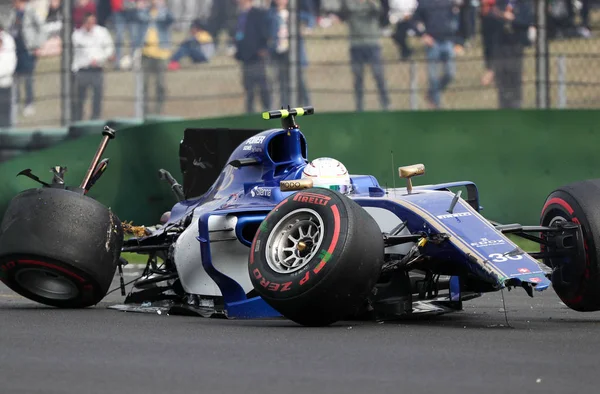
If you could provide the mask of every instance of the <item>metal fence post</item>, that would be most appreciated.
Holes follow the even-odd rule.
[[[557,57],[558,79],[557,89],[558,91],[558,108],[563,109],[567,107],[567,88],[566,84],[567,68],[566,57],[562,54]]]
[[[286,105],[296,106],[300,104],[298,84],[298,78],[300,70],[300,62],[299,51],[300,47],[299,43],[300,39],[300,23],[299,0],[289,0],[289,59],[288,63],[289,67],[289,86],[288,97],[291,103],[281,103],[281,105]]]
[[[418,104],[418,74],[417,65],[415,61],[411,59],[409,71],[410,87],[410,106],[411,110],[418,110],[419,105]]]
[[[138,51],[136,51],[133,57],[133,72],[135,80],[134,87],[135,85],[135,118],[143,120],[145,119],[145,98],[146,100],[144,89],[144,71],[141,62],[141,53]]]
[[[540,109],[544,109],[550,107],[550,97],[548,89],[549,80],[548,53],[549,50],[547,36],[547,11],[548,0],[537,0],[536,3],[536,84],[536,95],[537,107]]]
[[[72,97],[73,93],[72,84],[72,53],[73,49],[72,44],[72,37],[73,27],[72,18],[73,0],[63,0],[61,9],[63,21],[61,36],[62,43],[61,64],[61,125],[68,126],[72,121]]]

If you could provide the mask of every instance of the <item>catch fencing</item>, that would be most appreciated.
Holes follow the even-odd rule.
[[[153,80],[149,80],[148,89],[144,89],[145,74],[139,62],[123,61],[132,67],[117,70],[112,64],[104,70],[104,89],[101,118],[106,119],[136,118],[141,119],[149,116],[186,117],[209,117],[238,115],[246,112],[240,63],[234,59],[230,36],[223,30],[218,37],[218,52],[209,63],[199,65],[183,60],[181,70],[166,72],[165,83],[167,89],[163,107],[159,113],[153,110],[156,97]],[[546,76],[540,76],[539,59],[540,53],[534,42],[526,49],[523,71],[523,108],[535,108],[541,106],[538,99],[541,82],[547,90],[549,108],[600,108],[600,39],[597,28],[600,22],[600,11],[593,0],[584,0],[591,8],[588,26],[591,35],[587,36],[584,32],[580,8],[575,7],[576,13],[571,25],[553,34],[548,43],[547,63],[548,71]],[[308,63],[302,70],[310,96],[310,104],[291,99],[286,103],[280,101],[280,91],[275,66],[269,66],[270,107],[313,104],[319,112],[340,111],[355,111],[355,92],[349,52],[348,26],[336,17],[339,0],[324,0],[315,28],[303,31]],[[380,40],[382,48],[384,80],[390,99],[389,110],[427,110],[428,66],[423,45],[418,38],[409,32],[408,42],[413,51],[411,59],[401,59],[399,48],[392,38],[395,29],[393,24],[382,28]],[[498,108],[497,90],[494,84],[484,85],[481,80],[485,72],[478,5],[476,1],[467,18],[474,21],[472,33],[466,33],[466,42],[456,58],[456,77],[442,96],[442,108],[447,110],[488,109]],[[73,119],[62,119],[65,97],[76,100],[74,92],[65,91],[62,81],[72,73],[61,64],[61,55],[39,58],[34,78],[35,114],[24,114],[24,105],[17,103],[17,96],[13,94],[14,127],[25,128],[68,126]],[[367,66],[364,77],[365,110],[380,110],[379,93],[371,71]],[[172,31],[172,49],[176,48],[186,37],[185,28],[176,29],[182,20],[177,20]],[[91,111],[91,93],[84,109],[84,119],[88,119]],[[264,110],[257,91],[255,113]],[[538,27],[538,32],[547,31],[547,27]],[[109,19],[106,26],[114,31]],[[298,90],[294,90],[291,97],[296,97]]]

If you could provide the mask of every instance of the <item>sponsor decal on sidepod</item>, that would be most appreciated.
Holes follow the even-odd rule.
[[[261,187],[255,186],[255,187],[251,189],[250,193],[252,197],[271,197],[272,189],[268,188]]]

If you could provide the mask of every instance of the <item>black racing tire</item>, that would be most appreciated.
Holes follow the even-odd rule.
[[[359,204],[339,193],[325,188],[314,188],[292,194],[270,212],[261,225],[254,238],[249,257],[249,274],[255,290],[268,304],[285,317],[303,326],[326,326],[355,314],[372,292],[379,277],[384,259],[384,245],[381,230],[373,218]],[[292,255],[297,266],[290,269],[280,263]],[[299,245],[302,240],[304,246],[284,251],[282,246]],[[299,240],[297,244],[288,237]]]
[[[553,226],[559,221],[576,223],[581,226],[583,235],[583,249],[574,257],[562,262],[555,258],[545,258],[543,263],[552,268],[559,267],[553,270],[552,278],[553,288],[563,303],[571,309],[582,312],[600,311],[600,179],[593,179],[570,184],[557,189],[548,196],[542,210],[541,219],[541,226]]]
[[[94,199],[69,190],[54,188],[40,188],[23,191],[12,199],[0,225],[0,280],[17,293],[38,303],[61,308],[83,308],[95,305],[104,298],[114,277],[123,241],[123,229],[120,221],[114,213]]]

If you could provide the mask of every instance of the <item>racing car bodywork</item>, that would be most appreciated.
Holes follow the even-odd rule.
[[[182,188],[170,175],[161,170],[179,199],[160,225],[144,228],[144,234],[123,241],[121,252],[148,254],[148,265],[123,304],[111,306],[119,310],[140,311],[164,308],[170,312],[236,318],[289,317],[302,324],[313,325],[327,324],[346,317],[383,319],[425,313],[442,313],[461,310],[463,302],[485,293],[513,287],[523,287],[530,296],[549,287],[552,282],[573,292],[574,278],[584,274],[581,264],[564,264],[557,261],[586,261],[582,225],[567,218],[538,226],[502,225],[490,221],[480,214],[478,189],[473,182],[466,181],[413,187],[411,177],[425,173],[423,165],[401,167],[398,174],[409,181],[405,188],[383,188],[371,175],[351,175],[352,193],[344,196],[332,190],[315,188],[300,175],[308,162],[307,141],[294,120],[296,116],[312,114],[312,108],[266,112],[265,119],[281,118],[284,127],[262,131],[238,131],[236,138],[242,141],[232,152],[215,181],[197,196],[192,195],[189,178]],[[201,167],[214,171],[215,162],[203,167],[203,159],[189,144],[187,130],[182,144],[189,156],[182,170]],[[525,253],[505,233],[513,233],[540,243],[543,247],[538,253]],[[276,246],[290,251],[286,258],[298,262],[294,269],[273,270]],[[346,301],[346,285],[361,289],[345,309],[339,306]],[[10,275],[0,276],[14,291],[23,292]],[[290,237],[277,244],[272,242],[280,233]],[[2,261],[16,260],[5,253],[0,242]],[[345,314],[329,318],[333,310],[342,310]],[[288,225],[290,215],[299,217]],[[127,264],[122,257],[116,265]],[[311,320],[310,315],[322,316]],[[302,223],[309,225],[302,231]]]

